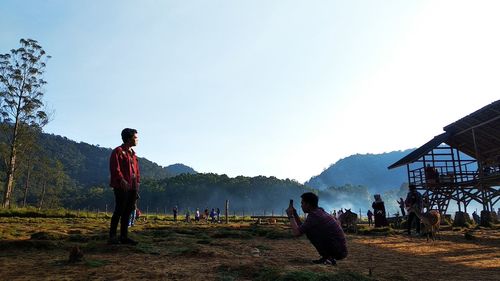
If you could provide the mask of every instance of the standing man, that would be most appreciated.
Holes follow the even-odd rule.
[[[368,210],[367,213],[369,227],[370,226],[373,224],[373,214],[371,210]]]
[[[115,201],[115,208],[111,220],[108,244],[128,244],[135,245],[138,243],[128,237],[128,224],[129,216],[134,208],[137,198],[140,179],[139,167],[137,157],[132,147],[136,146],[138,142],[137,130],[128,128],[124,128],[121,133],[123,144],[112,151],[110,159],[110,176],[111,174],[110,186],[114,189]],[[116,233],[119,220],[120,222],[120,238],[118,239]]]
[[[401,198],[396,202],[398,203],[403,217],[406,216],[405,209],[405,204],[403,198],[399,197]]]
[[[346,239],[343,231],[336,219],[331,215],[325,212],[323,208],[318,207],[318,196],[310,191],[301,195],[301,207],[304,213],[308,214],[304,223],[302,223],[294,207],[290,206],[286,211],[291,224],[292,232],[293,236],[300,236],[305,234],[322,258],[313,261],[313,263],[319,264],[336,265],[336,260],[344,259],[347,255],[347,248]]]
[[[174,206],[173,211],[173,216],[174,222],[177,222],[177,218],[178,210],[177,206]]]
[[[410,183],[409,187],[409,191],[406,198],[405,203],[405,205],[409,211],[409,213],[407,223],[407,231],[408,235],[411,235],[411,231],[413,220],[415,220],[416,224],[416,231],[419,235],[420,233],[420,220],[416,214],[414,213],[417,212],[421,212],[423,208],[423,203],[422,196],[417,190],[415,185]]]

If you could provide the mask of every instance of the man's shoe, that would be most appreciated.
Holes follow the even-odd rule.
[[[330,258],[322,257],[321,258],[317,260],[313,260],[312,263],[317,264],[330,265],[335,266],[336,264],[336,260],[334,258]]]
[[[107,242],[108,245],[115,245],[120,244],[120,241],[115,237],[110,237]]]
[[[138,242],[129,238],[124,238],[126,239],[122,239],[120,240],[121,244],[136,245],[138,244]]]

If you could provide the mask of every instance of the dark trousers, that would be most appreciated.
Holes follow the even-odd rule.
[[[416,215],[414,212],[410,212],[408,217],[407,226],[408,235],[409,233],[410,235],[411,231],[413,220],[415,220],[416,224],[416,232],[419,233],[420,233],[420,220]]]
[[[328,237],[320,237],[316,235],[311,235],[306,233],[306,236],[314,247],[315,247],[319,254],[323,257],[328,258],[330,257],[335,259],[338,260],[344,259],[347,255],[347,250],[338,249],[330,242]]]
[[[114,188],[115,202],[115,209],[111,219],[110,230],[109,234],[111,238],[116,237],[118,223],[120,220],[120,238],[123,239],[127,238],[128,234],[128,225],[131,212],[135,209],[135,203],[137,199],[137,191],[133,190],[128,190],[126,191]]]

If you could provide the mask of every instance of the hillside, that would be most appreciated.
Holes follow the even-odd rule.
[[[177,164],[170,165],[164,168],[169,175],[171,176],[175,176],[183,174],[195,174],[197,173],[194,169],[190,167],[180,163],[175,163]]]
[[[405,167],[389,170],[386,168],[409,153],[414,149],[408,149],[403,151],[396,151],[380,154],[358,154],[349,156],[338,161],[323,171],[320,175],[312,177],[305,185],[321,190],[325,189],[332,186],[355,185],[359,185],[366,186],[371,193],[382,192],[393,189],[397,189],[405,182],[407,182],[407,173]]]
[[[199,174],[192,168],[179,163],[163,167],[144,158],[140,158],[142,178],[141,191],[141,205],[155,209],[177,205],[181,208],[203,208],[209,206],[221,206],[225,199],[229,199],[233,210],[262,212],[275,210],[282,211],[290,198],[299,199],[299,195],[312,187],[320,190],[321,205],[329,209],[349,208],[364,209],[370,205],[372,190],[382,193],[389,190],[397,191],[406,178],[404,169],[388,171],[386,167],[410,152],[404,151],[375,155],[354,155],[339,161],[304,185],[294,181],[278,179],[274,177],[242,177],[230,178],[225,175],[209,174]],[[24,188],[28,183],[27,171],[31,170],[27,195],[27,204],[38,206],[43,200],[45,206],[52,207],[62,206],[72,208],[103,208],[113,202],[113,192],[108,186],[110,149],[71,140],[65,137],[49,134],[39,134],[36,147],[31,158],[34,163],[28,167],[26,158],[19,158],[19,170],[14,191],[15,203],[22,204]],[[0,135],[0,144],[6,140]],[[388,199],[397,196],[384,195]],[[4,173],[1,166],[0,173]]]

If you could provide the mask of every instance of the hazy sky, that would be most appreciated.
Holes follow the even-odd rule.
[[[175,163],[185,163],[200,172],[252,176],[261,175],[305,181],[341,158],[357,153],[379,153],[417,147],[441,132],[444,126],[500,98],[500,1],[213,1],[46,1],[0,0],[0,54],[18,46],[19,38],[37,39],[51,57],[46,70],[46,102],[56,113],[45,131],[103,147],[114,147],[120,144],[120,130],[126,126],[139,130],[138,154],[164,166]]]

